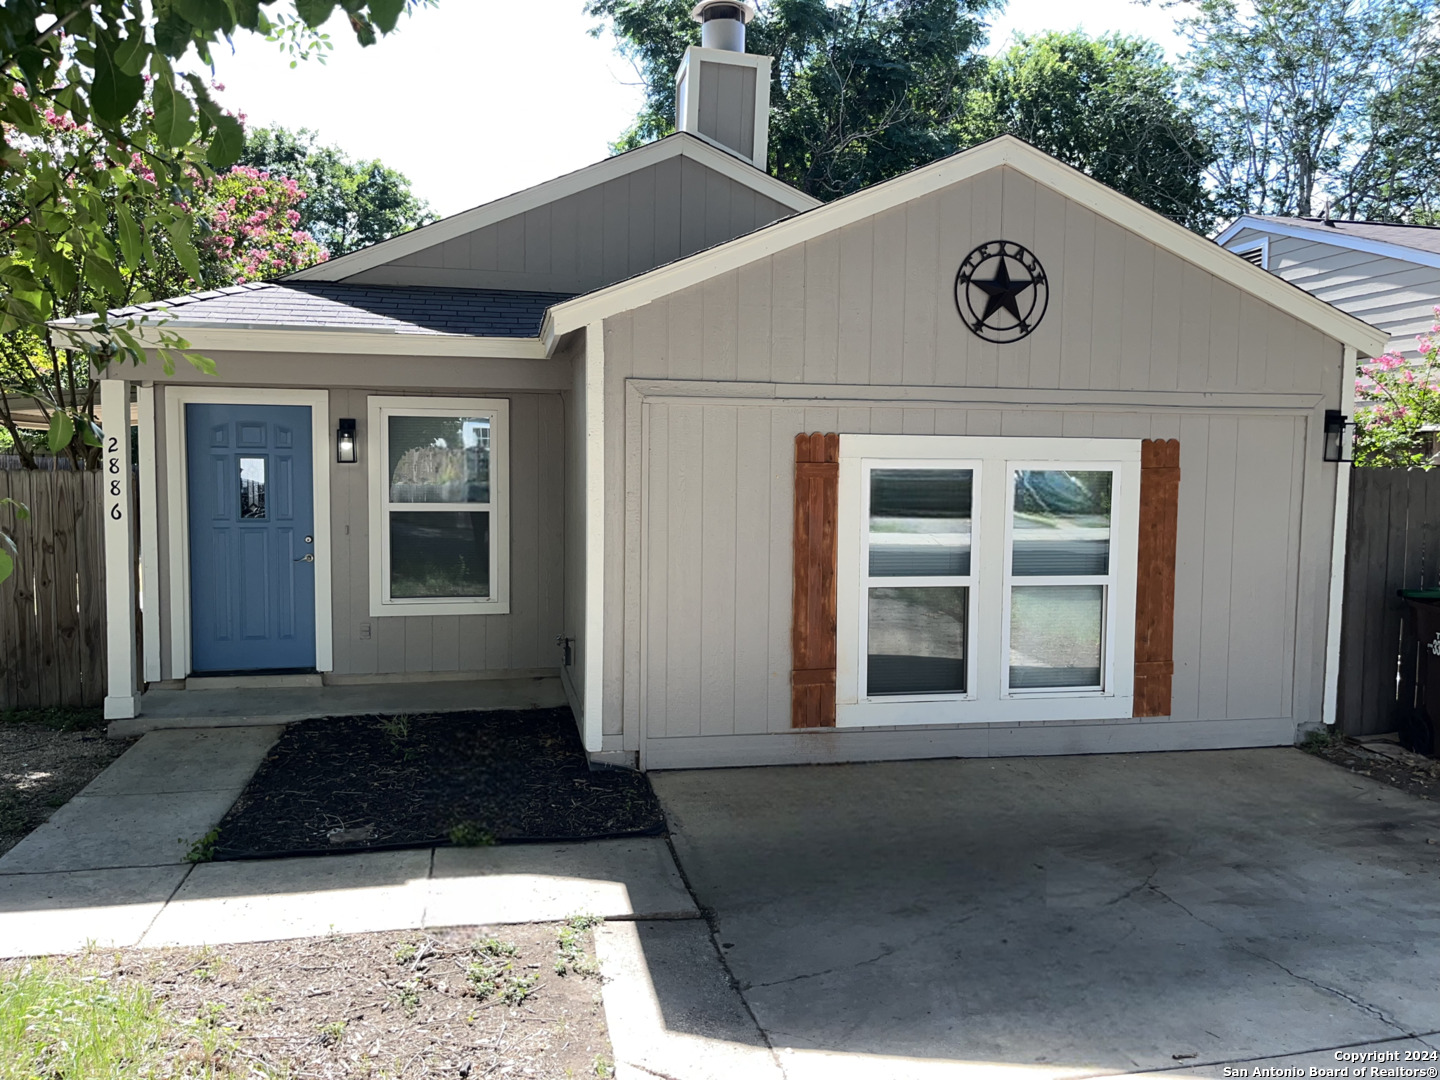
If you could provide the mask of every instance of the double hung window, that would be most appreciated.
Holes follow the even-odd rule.
[[[502,400],[404,397],[369,399],[371,502],[371,615],[499,614],[508,611],[508,403]]]
[[[837,723],[843,727],[1129,716],[1132,702],[1134,609],[1139,485],[1139,441],[1121,440],[858,435],[841,437],[838,599]]]

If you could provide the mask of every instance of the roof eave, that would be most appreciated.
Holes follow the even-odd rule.
[[[163,326],[186,340],[189,350],[202,351],[335,354],[348,355],[517,359],[546,360],[547,351],[538,337],[492,337],[454,334],[412,333],[360,328],[327,328],[311,326],[252,326],[185,324],[172,319]],[[99,337],[93,328],[71,325],[63,327],[85,340]],[[135,333],[144,346],[160,348],[160,343],[146,338],[142,332]]]
[[[1385,241],[1351,235],[1340,230],[1308,225],[1283,223],[1244,214],[1215,237],[1215,243],[1224,246],[1246,229],[1274,234],[1392,258],[1424,267],[1440,268],[1440,254]]]

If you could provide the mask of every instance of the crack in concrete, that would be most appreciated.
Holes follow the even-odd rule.
[[[1196,921],[1220,934],[1243,952],[1278,968],[1295,980],[1303,982],[1321,991],[1338,997],[1406,1037],[1415,1037],[1415,1033],[1408,1030],[1387,1016],[1379,1009],[1335,987],[1330,986],[1294,971],[1278,961],[1257,950],[1236,941],[1223,929],[1197,915],[1158,886],[1151,883],[1149,889]]]
[[[839,964],[824,970],[802,974],[759,984],[752,983],[744,986],[741,991],[772,987],[819,977],[844,970],[851,970],[877,962],[915,947],[928,940],[947,934],[955,928],[971,920],[975,915],[967,915],[946,923],[943,927],[917,936],[904,945],[892,947],[883,947],[879,954],[853,963]]]

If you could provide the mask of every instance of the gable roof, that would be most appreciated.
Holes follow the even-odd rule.
[[[275,328],[359,330],[400,334],[535,338],[546,308],[570,296],[562,293],[427,287],[401,287],[319,282],[264,282],[206,291],[111,311],[116,318],[164,313],[168,329],[221,325],[236,329]]]
[[[562,336],[605,317],[626,311],[990,170],[1006,165],[1123,227],[1137,233],[1180,258],[1281,309],[1366,356],[1381,356],[1389,340],[1386,334],[1260,268],[1014,137],[1006,134],[936,162],[629,279],[557,304],[547,313],[541,332],[550,351]]]
[[[1391,257],[1426,266],[1440,267],[1440,227],[1397,223],[1338,220],[1325,221],[1321,218],[1291,217],[1268,215],[1244,215],[1215,237],[1216,244],[1226,245],[1246,228],[1277,235],[1320,242],[1343,248]]]
[[[760,170],[709,140],[687,133],[677,133],[568,174],[287,276],[284,282],[319,281],[335,282],[418,252],[674,157],[688,158],[797,212],[820,206],[819,201]]]

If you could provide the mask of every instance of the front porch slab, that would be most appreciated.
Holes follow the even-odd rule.
[[[522,678],[290,687],[236,688],[209,690],[151,690],[141,698],[139,717],[114,721],[107,728],[110,737],[123,738],[163,729],[210,728],[282,724],[330,716],[418,714],[500,709],[552,708],[567,704],[563,689],[557,677],[539,676]]]

